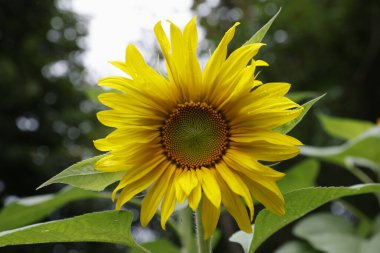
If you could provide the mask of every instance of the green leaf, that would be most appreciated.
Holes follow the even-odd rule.
[[[149,250],[153,253],[180,253],[180,252],[179,248],[174,245],[169,241],[164,239],[162,239],[155,241],[141,244],[141,246]],[[145,252],[138,249],[133,249],[128,253],[138,253]]]
[[[356,253],[360,252],[359,250],[362,240],[358,237],[354,235],[337,233],[330,233],[329,231],[325,231],[325,233],[323,234],[310,235],[307,240],[314,248],[327,253],[335,253],[339,252],[346,253]]]
[[[135,242],[130,231],[133,215],[130,211],[105,211],[103,212],[92,213],[65,219],[43,223],[35,224],[17,229],[0,232],[0,247],[11,245],[44,243],[59,242],[101,242],[121,244],[142,250],[142,252],[150,252]]]
[[[316,213],[318,214],[311,215],[305,218],[297,224],[295,226],[293,229],[293,233],[299,237],[303,238],[307,238],[309,235],[326,233],[327,230],[330,233],[341,233],[355,235],[355,230],[352,223],[345,218],[341,216],[334,215],[330,213]]]
[[[270,27],[281,11],[281,7],[276,14],[258,31],[245,43],[244,44],[244,45],[256,43],[260,43],[262,41]]]
[[[291,131],[303,118],[313,105],[318,101],[326,95],[324,94],[307,102],[302,105],[303,109],[302,113],[295,119],[287,123],[286,124],[275,129],[273,130],[284,134],[285,134]]]
[[[276,253],[318,253],[320,252],[314,249],[308,244],[304,242],[294,241],[292,241],[285,244],[273,252]]]
[[[6,206],[1,210],[0,215],[0,231],[16,228],[23,226],[28,225],[41,219],[45,217],[55,210],[70,202],[81,199],[88,198],[105,197],[104,193],[101,195],[97,193],[89,191],[85,191],[80,189],[74,188],[65,188],[57,194],[42,195],[24,198],[10,204]]]
[[[286,175],[283,179],[278,182],[278,184],[282,192],[286,193],[296,189],[310,187],[315,185],[315,181],[318,175],[320,166],[318,161],[314,159],[305,159],[286,171]]]
[[[314,248],[322,251],[328,253],[344,252],[345,253],[358,253],[362,243],[364,242],[355,232],[354,226],[346,219],[344,217],[333,215],[329,213],[319,213],[306,218],[296,225],[293,230],[294,234],[310,243]]]
[[[368,193],[380,192],[380,184],[364,184],[360,185],[356,185],[349,187],[315,187],[295,190],[284,195],[285,201],[285,208],[286,212],[284,216],[278,216],[265,209],[259,213],[255,221],[254,230],[254,234],[247,234],[241,231],[238,232],[233,235],[234,241],[238,241],[245,248],[249,249],[247,252],[253,253],[261,244],[273,234],[280,229],[295,220],[301,217],[322,205],[330,201],[338,199],[342,197]]]
[[[371,239],[364,242],[361,247],[360,253],[378,253],[380,248],[380,234],[375,234]]]
[[[294,234],[310,243],[314,248],[327,253],[334,253],[338,252],[351,253],[375,253],[379,251],[380,245],[380,234],[375,234],[371,239],[367,240],[357,234],[353,224],[346,218],[328,213],[320,213],[308,217],[296,225],[293,230]]]
[[[334,117],[322,114],[319,114],[318,117],[321,123],[324,130],[330,135],[339,139],[348,140],[352,139],[358,136],[371,128],[375,125],[371,122],[347,118]]]
[[[258,214],[254,228],[254,235],[249,252],[252,253],[271,235],[286,225],[328,202],[342,197],[368,193],[380,192],[380,184],[363,184],[361,185],[356,185],[349,187],[321,187],[301,189],[285,194],[285,207],[286,213],[284,216],[280,216],[273,214],[267,210],[264,210]]]
[[[374,170],[380,171],[380,126],[375,126],[359,136],[349,141],[342,145],[338,146],[329,147],[321,148],[309,146],[301,146],[301,154],[311,157],[315,157],[320,159],[326,161],[336,164],[348,169],[351,169],[356,166],[362,166],[367,167]]]
[[[54,183],[63,183],[87,190],[99,191],[104,190],[104,188],[118,180],[126,173],[124,172],[105,172],[99,171],[94,168],[96,162],[103,157],[107,155],[105,154],[103,155],[97,156],[84,160],[73,165],[66,169],[61,172],[38,187],[37,189],[41,188]]]

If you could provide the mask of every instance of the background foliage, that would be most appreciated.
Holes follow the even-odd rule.
[[[86,20],[69,10],[60,8],[59,2],[45,0],[35,1],[22,0],[12,1],[0,0],[0,120],[1,124],[0,139],[0,159],[2,166],[0,173],[0,200],[3,205],[21,197],[57,191],[61,185],[53,185],[35,192],[37,186],[73,163],[93,155],[92,140],[106,132],[96,121],[95,113],[99,105],[88,99],[85,95],[90,87],[86,82],[81,56],[86,47],[82,40],[86,33]],[[321,1],[307,0],[271,0],[252,1],[236,0],[202,1],[194,0],[193,9],[206,33],[206,40],[201,42],[201,54],[208,54],[208,48],[214,47],[229,27],[236,21],[241,22],[231,46],[231,50],[240,46],[282,7],[282,11],[264,40],[267,45],[259,56],[271,64],[259,74],[263,81],[287,81],[293,84],[293,90],[327,94],[317,105],[317,113],[366,120],[369,129],[380,115],[378,103],[380,95],[380,87],[377,78],[377,69],[380,64],[380,2],[375,0],[363,2],[354,0]],[[54,220],[96,210],[113,209],[109,199],[82,192],[67,192],[63,190],[54,202],[38,202],[42,212],[30,211],[14,202],[10,213],[26,211],[23,215],[25,225],[37,221],[32,219]],[[340,145],[351,139],[351,133],[331,135],[331,129],[336,129],[336,125],[326,127],[326,116],[318,116],[325,125],[320,125],[316,115],[309,114],[292,133],[308,145],[321,146]],[[298,232],[311,220],[305,220],[295,227],[289,226],[279,232],[256,252],[272,252],[289,239],[297,240],[287,245],[293,252],[283,248],[277,253],[296,252],[294,248],[316,252],[320,252],[309,245],[318,245],[307,233]],[[126,252],[126,247],[95,243],[66,243],[0,248],[0,252],[105,252]],[[327,157],[316,157],[322,161],[317,183],[322,186],[341,185],[351,185],[359,182],[346,167],[344,159],[334,163]],[[228,238],[238,229],[228,215],[223,214],[219,226],[223,233],[215,252],[242,252],[238,244],[228,242]],[[360,196],[347,200],[369,219],[374,219],[379,210],[377,200],[372,196]],[[323,205],[319,210],[330,212],[339,209],[339,204]],[[12,228],[4,222],[9,216],[0,213],[0,228],[4,230]],[[300,183],[303,174],[291,173],[290,179]],[[283,163],[277,167],[281,170],[292,166],[298,160],[288,163]],[[364,169],[370,179],[376,180],[374,170]],[[357,221],[350,211],[343,209],[343,213],[352,220]],[[142,229],[133,221],[132,232],[138,233]],[[316,160],[308,160],[305,171],[313,167]],[[172,231],[165,235],[178,243],[178,239]],[[144,235],[158,236],[149,231]],[[359,135],[366,129],[356,131]],[[306,100],[302,94],[300,101]],[[82,198],[80,202],[71,202]],[[158,227],[154,221],[152,227]],[[309,185],[298,185],[299,188]],[[57,211],[53,210],[66,205]],[[139,217],[135,214],[134,221]]]

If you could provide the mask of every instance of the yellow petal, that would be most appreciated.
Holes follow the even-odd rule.
[[[199,100],[199,94],[201,86],[202,77],[201,70],[196,54],[197,40],[197,31],[194,17],[186,26],[183,34],[181,31],[175,24],[169,21],[170,25],[170,35],[172,51],[171,52],[171,60],[175,67],[177,72],[177,74],[173,79],[179,90],[179,92],[184,99],[188,101],[193,100]]]
[[[256,60],[255,63],[256,66],[268,66],[270,65],[266,62],[262,60]]]
[[[231,54],[223,64],[220,73],[217,77],[220,83],[229,83],[230,80],[234,79],[237,74],[238,73],[245,68],[248,62],[257,54],[259,50],[264,44],[260,43],[254,43],[256,44],[251,44],[243,46],[237,49],[233,52]]]
[[[263,84],[259,81],[255,80],[253,83],[253,87],[258,86],[251,92],[246,95],[247,96],[240,95],[240,98],[233,100],[233,104],[229,106],[225,109],[231,119],[232,126],[240,118],[237,116],[243,116],[249,114],[255,114],[256,112],[260,112],[270,110],[282,111],[301,107],[296,103],[283,96],[290,89],[290,84],[286,83],[275,83]],[[240,120],[246,122],[250,119],[242,118]]]
[[[112,155],[109,161],[106,160],[106,156],[97,162],[96,166],[107,166],[108,164],[103,163],[110,163],[117,162],[121,166],[126,167],[128,171],[135,169],[144,168],[148,166],[154,166],[152,165],[158,161],[156,160],[166,160],[166,156],[162,153],[161,144],[152,144],[148,143],[146,144],[132,143],[132,145],[126,145],[125,148],[112,151],[110,155]]]
[[[144,126],[149,126],[153,128],[157,128],[158,129],[162,124],[162,120],[156,119],[152,119],[145,115],[146,116],[136,115],[132,115],[121,112],[120,112],[113,110],[104,110],[106,111],[101,111],[97,113],[97,117],[98,119],[103,125],[116,128],[127,128],[131,125]]]
[[[122,179],[117,186],[113,192],[113,197],[114,199],[116,194],[118,190],[123,189],[117,201],[116,208],[119,209],[134,196],[147,188],[158,179],[165,170],[165,164],[158,164],[160,165],[149,167],[148,165],[149,176],[142,176],[135,173],[131,176],[131,172],[128,172]]]
[[[244,231],[248,233],[252,233],[252,229],[250,219],[244,204],[242,202],[241,198],[237,195],[232,192],[221,177],[217,174],[216,178],[223,194],[222,195],[222,200],[223,204],[227,210],[234,218],[238,224],[239,228]]]
[[[128,177],[128,183],[131,183],[141,179],[144,177],[151,177],[158,171],[156,170],[161,170],[161,167],[166,163],[167,163],[165,156],[159,155],[158,156],[154,156],[152,159],[140,164],[141,165],[135,165],[131,168],[129,169],[127,173]]]
[[[201,185],[199,182],[197,185],[190,194],[188,198],[189,205],[192,210],[194,211],[198,208],[201,198],[202,194]]]
[[[136,127],[133,126],[121,129],[117,129],[109,134],[106,138],[106,139],[109,143],[109,145],[115,145],[116,147],[120,147],[124,145],[126,141],[130,142],[143,143],[150,143],[154,141],[154,139],[159,139],[160,135],[160,131],[157,129],[152,130],[152,129],[141,127]]]
[[[111,150],[109,146],[109,142],[105,139],[107,138],[102,138],[104,139],[100,139],[96,140],[93,142],[95,147],[100,151],[107,151]]]
[[[134,86],[134,81],[130,79],[123,77],[116,76],[112,77],[113,76],[109,77],[103,78],[98,81],[98,85],[101,86],[106,86],[116,90],[121,91],[126,93],[129,91],[129,87]]]
[[[246,154],[251,156],[253,159],[263,161],[279,161],[289,159],[299,154],[300,150],[298,147],[291,145],[284,145],[268,143],[263,141],[264,142],[255,142],[254,146],[249,143],[241,143],[231,142],[230,149],[234,150],[238,150]]]
[[[172,80],[175,84],[179,84],[181,82],[178,78],[178,71],[176,66],[174,63],[172,58],[170,54],[170,49],[171,49],[169,41],[162,27],[161,22],[159,22],[155,25],[154,30],[156,37],[161,49],[166,61],[167,67],[168,77],[169,75],[169,80]]]
[[[259,113],[251,114],[246,114],[235,118],[230,121],[231,132],[241,129],[250,129],[251,131],[259,129],[273,129],[282,125],[296,118],[301,114],[302,110],[300,107],[299,109],[289,110],[267,110]]]
[[[143,82],[147,88],[152,88],[151,90],[155,91],[155,95],[165,99],[169,87],[167,82],[165,78],[164,78],[146,63],[144,59],[140,53],[134,45],[130,44],[126,50],[126,61],[125,63],[131,71],[130,75],[136,80]],[[162,92],[156,92],[160,90]]]
[[[230,114],[231,107],[235,109],[235,105],[239,103],[236,102],[239,101],[247,95],[249,94],[252,88],[252,82],[254,74],[256,67],[253,63],[240,71],[240,73],[236,79],[236,81],[225,87],[226,91],[225,94],[229,97],[220,96],[218,100],[215,100],[215,103],[219,104],[218,109],[224,112],[228,116],[232,118],[234,116]]]
[[[165,166],[160,166],[162,167],[159,167],[154,170],[152,170],[148,177],[143,177],[140,179],[131,183],[127,183],[127,184],[121,192],[117,200],[116,205],[116,209],[119,210],[126,203],[137,194],[141,192],[147,188],[159,178],[164,171]]]
[[[245,69],[247,64],[258,51],[263,44],[258,43],[244,46],[239,48],[233,52],[231,54],[223,64],[218,75],[215,80],[212,89],[212,93],[208,97],[209,101],[214,104],[219,104],[227,99],[240,80],[242,75]]]
[[[254,210],[252,198],[248,188],[247,187],[241,179],[240,176],[229,169],[224,162],[221,162],[216,164],[216,172],[221,176],[232,191],[237,194],[243,197],[243,198],[247,204],[250,210],[250,215],[251,219],[253,218]]]
[[[177,169],[176,173],[174,176],[174,181],[176,197],[177,200],[180,204],[184,202],[185,201],[187,196],[185,192],[182,188],[180,184],[179,179],[180,179],[182,175],[186,173],[187,172],[181,169]]]
[[[114,154],[108,154],[108,155],[102,158],[96,162],[95,167],[98,171],[99,170],[106,172],[110,172],[125,171],[128,169],[128,166],[119,162],[113,155]]]
[[[268,177],[274,180],[278,180],[284,177],[285,174],[277,171],[273,169],[268,166],[263,165],[258,162],[254,160],[249,156],[237,150],[233,150],[229,149],[226,153],[223,159],[229,167],[244,174],[246,176],[254,180],[255,178],[260,177]]]
[[[301,108],[298,104],[286,97],[265,97],[267,98],[258,99],[249,105],[242,109],[243,112],[247,112],[248,114],[253,115],[257,114],[264,113],[267,111],[275,111],[290,110],[294,109]]]
[[[116,195],[118,192],[120,190],[124,188],[128,181],[128,176],[125,174],[121,179],[118,184],[115,188],[112,193],[112,201],[115,201],[116,197]]]
[[[161,177],[153,185],[149,190],[142,202],[141,208],[140,221],[142,226],[146,226],[150,221],[153,217],[156,212],[165,192],[167,190],[170,179],[175,171],[175,167],[169,163]]]
[[[161,143],[133,143],[126,142],[124,146],[121,148],[111,151],[112,159],[116,161],[122,165],[127,166],[130,168],[135,168],[138,166],[151,162],[151,157],[166,157],[162,154]],[[103,165],[103,158],[96,165]]]
[[[189,196],[190,192],[198,185],[198,180],[193,169],[188,169],[190,170],[185,170],[179,177],[177,181],[177,182],[187,196]]]
[[[278,82],[279,83],[267,83],[259,87],[252,92],[253,95],[258,99],[262,97],[269,97],[267,96],[274,97],[282,97],[287,94],[291,86],[291,84]]]
[[[212,84],[219,73],[220,69],[226,58],[228,45],[234,36],[236,28],[236,26],[240,24],[239,23],[235,23],[225,34],[218,46],[212,55],[209,59],[205,67],[205,69],[203,75],[203,85],[207,85],[210,86],[209,92],[213,92],[210,85]]]
[[[112,60],[114,61],[109,61],[110,64],[122,71],[128,75],[128,77],[132,77],[129,74],[131,70],[130,71],[129,66],[126,65],[125,62],[120,61],[116,61]]]
[[[257,181],[249,179],[245,177],[241,177],[249,188],[254,198],[264,205],[268,209],[273,212],[279,215],[285,215],[284,203],[284,199],[282,194],[275,182],[271,180],[261,180],[263,179]]]
[[[162,112],[162,108],[158,108],[161,110],[157,110],[157,105],[155,104],[148,105],[145,103],[140,103],[134,100],[134,103],[130,103],[131,97],[129,94],[107,93],[103,93],[98,96],[98,100],[103,104],[118,111],[135,115],[145,115],[151,118],[156,118],[160,120],[164,120],[167,115],[163,112]]]
[[[194,50],[196,50],[198,42],[198,34],[196,24],[196,17],[193,17],[188,23],[185,27],[183,32],[185,41],[189,44],[190,48],[191,48]]]
[[[184,39],[186,45],[184,49],[188,49],[184,52],[188,55],[184,58],[187,59],[184,61],[182,56],[181,64],[185,63],[184,64],[184,73],[188,73],[187,80],[186,80],[190,88],[190,100],[196,101],[200,99],[200,94],[203,88],[202,83],[202,73],[200,65],[196,53],[198,41],[198,34],[196,24],[196,17],[194,17],[186,26],[183,33]],[[184,55],[183,48],[182,51],[179,55]]]
[[[123,92],[128,94],[128,97],[124,101],[125,104],[131,105],[135,104],[142,107],[149,108],[154,108],[160,111],[165,112],[175,101],[166,80],[162,81],[157,73],[155,75],[151,75],[150,80],[146,81],[148,83],[143,83],[123,77],[113,76],[100,79],[99,86],[106,86]],[[155,83],[158,85],[151,87],[151,83]],[[150,75],[149,73],[145,73],[144,76]],[[148,86],[145,84],[149,84]]]
[[[298,145],[302,145],[302,143],[298,140],[290,136],[285,135],[280,133],[266,130],[256,130],[258,131],[237,134],[233,134],[230,138],[230,140],[237,142],[245,142],[250,143],[254,146],[254,142],[262,142],[262,141],[274,144]]]
[[[209,239],[214,232],[216,228],[219,219],[220,213],[220,206],[216,207],[206,196],[203,197],[202,206],[202,213],[201,211],[202,218],[201,216],[204,229],[204,238],[205,240]]]
[[[201,167],[203,168],[195,170],[199,179],[200,177],[201,179],[201,183],[203,191],[207,197],[215,207],[219,207],[221,202],[221,194],[220,189],[217,182],[212,173],[211,170],[216,170],[212,168],[209,168],[211,169]]]
[[[173,175],[170,179],[168,183],[168,187],[165,193],[165,195],[161,205],[161,226],[165,231],[166,229],[166,223],[169,218],[173,212],[175,208],[176,200],[174,180],[174,174],[176,174],[176,172],[175,171]]]
[[[140,75],[141,70],[145,69],[145,62],[142,56],[135,46],[132,44],[127,45],[125,61],[126,65],[130,71],[128,74],[131,75],[134,80],[137,79],[142,78],[144,77]]]

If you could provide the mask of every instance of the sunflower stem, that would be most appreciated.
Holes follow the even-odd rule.
[[[196,230],[198,249],[198,253],[211,253],[211,241],[210,239],[206,240],[204,238],[204,229],[201,217],[201,206],[199,206],[195,214],[196,226]]]
[[[183,250],[182,248],[181,253],[196,253],[196,247],[194,235],[193,230],[193,214],[191,210],[187,207],[178,211],[178,226],[179,236],[182,244]]]

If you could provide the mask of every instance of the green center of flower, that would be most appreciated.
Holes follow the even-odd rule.
[[[190,103],[181,104],[175,109],[166,121],[161,131],[162,144],[169,159],[181,167],[195,168],[211,166],[220,160],[226,149],[228,144],[228,126],[226,121],[220,113],[205,103],[200,103],[188,102]]]

